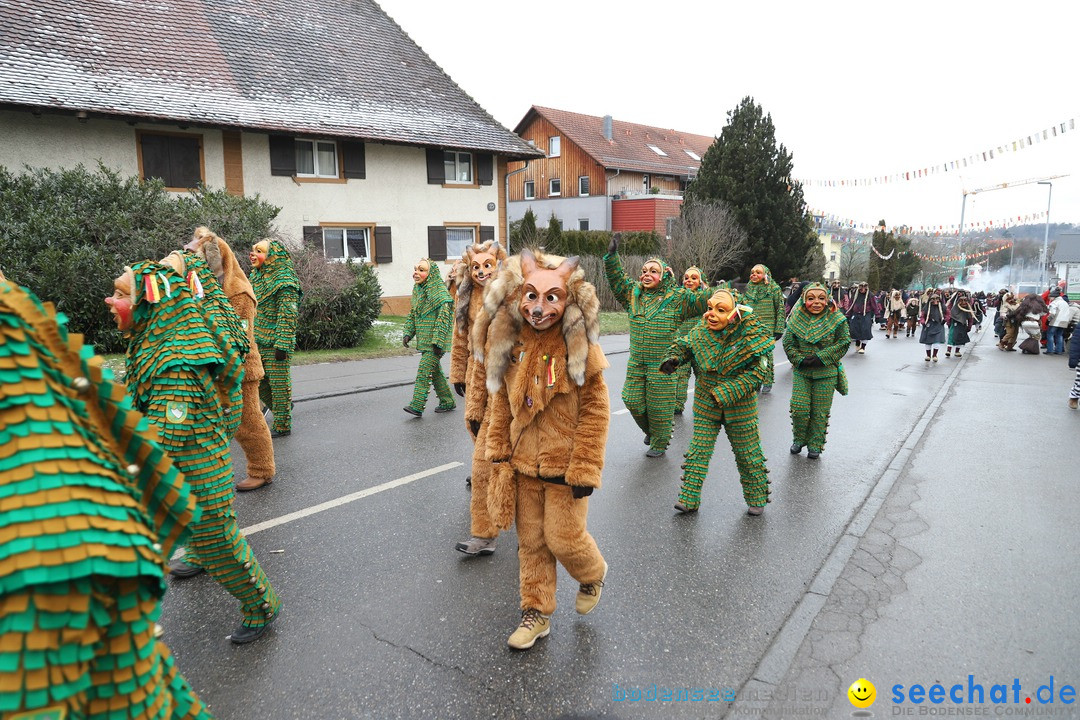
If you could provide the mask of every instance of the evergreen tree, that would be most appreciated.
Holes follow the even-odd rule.
[[[544,237],[544,246],[549,252],[560,253],[564,252],[562,233],[562,224],[558,217],[552,211]]]
[[[808,281],[820,281],[825,279],[825,272],[827,261],[818,234],[812,231],[811,234],[815,242],[805,260],[805,262],[798,276],[802,279]]]
[[[730,205],[740,225],[748,234],[748,249],[740,265],[741,275],[747,277],[752,266],[759,263],[769,266],[775,277],[784,278],[798,275],[817,240],[811,232],[813,221],[806,211],[801,184],[791,178],[792,156],[783,145],[777,146],[773,121],[749,95],[736,108],[728,113],[728,123],[703,157],[699,173],[687,188],[684,208],[698,203],[722,200]]]

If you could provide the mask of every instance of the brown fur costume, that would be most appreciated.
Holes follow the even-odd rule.
[[[543,331],[524,323],[519,306],[523,280],[522,266],[528,267],[529,259],[511,258],[485,295],[485,311],[473,332],[474,348],[484,348],[481,338],[487,339],[487,382],[490,393],[486,458],[495,463],[487,498],[493,522],[505,529],[516,519],[519,538],[521,607],[549,615],[555,610],[556,559],[578,583],[598,583],[603,577],[607,566],[586,526],[588,497],[575,498],[575,488],[599,489],[610,417],[608,393],[602,371],[608,364],[598,344],[598,301],[593,286],[584,281],[584,272],[577,267],[566,280],[567,302],[561,321]],[[540,255],[535,261],[540,269],[560,266],[562,258]],[[486,336],[479,329],[492,317]]]
[[[252,286],[227,242],[205,227],[195,229],[192,242],[188,247],[203,256],[216,276],[231,304],[243,322],[249,339],[250,350],[244,361],[244,376],[242,384],[243,412],[240,425],[235,438],[242,448],[247,459],[247,478],[237,483],[238,489],[254,489],[272,481],[276,472],[273,447],[268,426],[260,411],[259,384],[264,375],[263,365],[254,336],[254,321],[257,305]]]

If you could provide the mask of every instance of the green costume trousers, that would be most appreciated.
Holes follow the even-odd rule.
[[[154,624],[160,613],[158,580],[148,578],[115,578],[100,576],[38,585],[3,596],[0,601],[0,715],[3,719],[24,712],[64,709],[67,719],[108,720],[119,717],[134,720],[208,719],[212,717],[176,670],[169,649],[154,637]]]
[[[767,361],[767,365],[765,377],[763,385],[770,385],[774,384],[774,356],[772,352],[770,352],[766,355]]]
[[[676,380],[675,411],[684,411],[688,395],[689,379],[692,367],[690,364],[680,365],[675,374]]]
[[[456,407],[453,396],[441,366],[441,359],[431,350],[422,351],[414,387],[414,394],[410,407],[418,412],[422,412],[426,404],[430,389],[433,385],[439,401],[439,408],[448,409]]]
[[[278,433],[291,432],[292,389],[291,382],[291,353],[287,353],[285,360],[276,361],[274,348],[259,345],[264,371],[264,378],[260,381],[259,392],[260,399],[273,413],[273,429]]]
[[[742,485],[744,499],[748,506],[764,507],[769,500],[769,484],[765,458],[761,447],[758,424],[757,397],[753,396],[725,407],[719,407],[711,396],[702,391],[695,394],[693,436],[687,452],[679,501],[690,510],[700,507],[700,493],[714,450],[719,430],[723,427],[734,454]]]
[[[665,451],[670,443],[676,400],[677,377],[659,372],[659,363],[645,363],[638,361],[631,361],[627,370],[627,377],[621,397],[638,426],[650,437],[650,449]]]
[[[792,421],[793,443],[800,446],[805,446],[811,451],[821,452],[824,448],[830,411],[837,382],[836,376],[815,379],[796,370],[792,373],[793,387],[790,405],[790,413]]]

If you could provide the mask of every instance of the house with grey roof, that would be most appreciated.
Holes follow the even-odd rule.
[[[231,0],[45,0],[32,3],[0,3],[0,165],[61,168],[102,163],[125,174],[162,178],[171,190],[182,193],[200,183],[238,194],[255,194],[282,208],[276,224],[287,241],[321,246],[329,258],[358,258],[375,265],[390,310],[407,308],[413,265],[421,256],[451,262],[473,241],[492,238],[505,242],[507,163],[543,155],[497,121],[458,85],[372,0],[264,0],[254,3]]]

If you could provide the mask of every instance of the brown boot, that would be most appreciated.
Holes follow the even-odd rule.
[[[266,478],[266,479],[249,476],[235,484],[235,489],[239,491],[249,491],[261,488],[272,483],[273,478]]]

